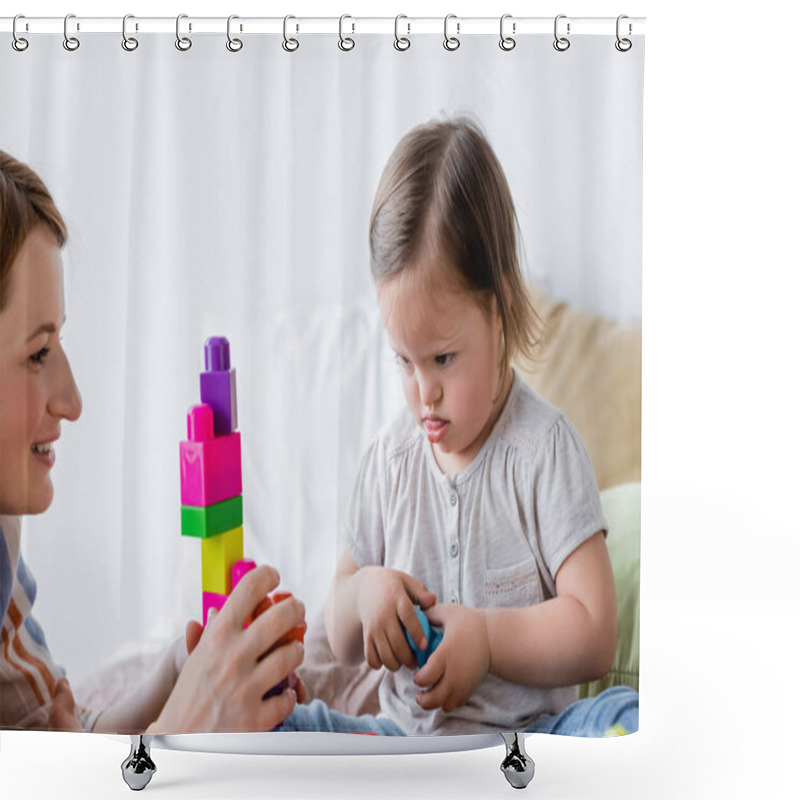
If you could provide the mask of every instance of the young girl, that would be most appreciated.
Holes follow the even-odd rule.
[[[631,731],[638,729],[638,696],[631,690],[616,688],[593,700],[577,702],[577,684],[601,677],[612,665],[616,642],[616,603],[613,576],[604,538],[606,527],[592,465],[578,434],[564,415],[532,392],[510,367],[513,357],[534,355],[540,324],[525,287],[517,257],[515,211],[505,176],[491,147],[473,124],[461,120],[424,125],[402,139],[384,170],[374,203],[370,229],[371,262],[381,316],[400,368],[407,409],[378,434],[363,457],[345,529],[345,546],[326,606],[326,629],[336,657],[352,663],[364,657],[372,668],[388,667],[380,688],[381,710],[407,734],[541,731],[600,736],[615,724]],[[421,670],[406,640],[406,630],[422,650],[428,647],[414,605],[443,630],[443,640]]]
[[[37,587],[20,554],[20,516],[45,512],[54,494],[50,475],[62,421],[76,421],[81,413],[81,400],[60,336],[65,317],[61,248],[67,239],[65,224],[43,182],[25,165],[0,150],[0,474],[0,727],[87,730],[123,733],[163,733],[270,730],[290,713],[297,699],[291,690],[262,701],[265,691],[283,680],[303,659],[302,647],[295,643],[272,649],[284,634],[303,621],[304,609],[297,599],[274,605],[244,631],[244,623],[263,597],[278,586],[278,574],[269,566],[258,567],[243,579],[201,639],[199,623],[189,623],[185,637],[168,649],[147,679],[128,700],[98,712],[77,708],[63,671],[52,659],[42,632],[31,613]]]

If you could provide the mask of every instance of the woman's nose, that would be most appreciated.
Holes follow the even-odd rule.
[[[76,383],[66,354],[61,350],[59,366],[54,378],[54,384],[50,402],[50,412],[54,416],[72,421],[78,420],[82,410],[82,399]]]

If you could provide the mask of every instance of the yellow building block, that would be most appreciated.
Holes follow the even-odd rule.
[[[234,563],[243,558],[243,527],[240,526],[215,536],[201,540],[202,552],[202,591],[226,595],[231,593],[231,570]]]

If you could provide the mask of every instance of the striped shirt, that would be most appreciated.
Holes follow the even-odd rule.
[[[50,711],[58,681],[65,676],[65,671],[53,661],[42,630],[31,613],[36,594],[36,583],[20,555],[20,519],[15,517],[0,517],[0,617],[2,624],[0,635],[0,728],[47,729]],[[84,730],[90,731],[100,713],[77,707],[76,712]]]

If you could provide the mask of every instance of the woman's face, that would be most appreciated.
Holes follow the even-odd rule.
[[[42,513],[50,504],[54,495],[50,472],[55,460],[55,442],[59,438],[61,419],[76,420],[81,412],[81,398],[60,340],[60,332],[65,320],[63,272],[59,247],[53,234],[42,225],[30,233],[12,266],[9,298],[0,316],[0,514],[11,515]]]

